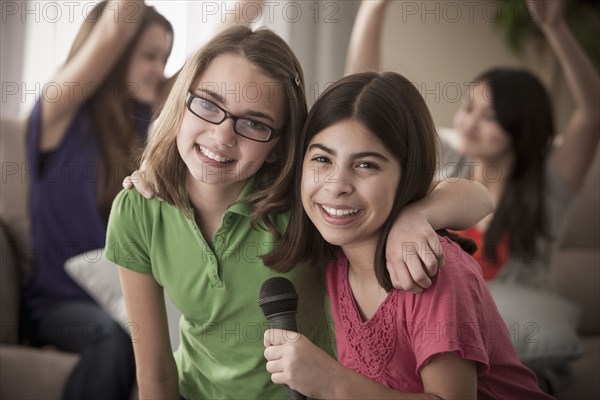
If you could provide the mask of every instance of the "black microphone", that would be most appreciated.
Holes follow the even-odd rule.
[[[296,317],[298,302],[298,295],[292,282],[285,278],[281,277],[274,277],[265,281],[260,288],[259,299],[258,303],[263,313],[270,324],[270,328],[280,329],[297,332]],[[287,394],[288,400],[306,400],[307,397],[298,392],[293,390],[286,385]]]

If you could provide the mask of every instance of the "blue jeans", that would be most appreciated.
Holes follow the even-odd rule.
[[[129,400],[132,388],[135,382],[135,362],[131,340],[128,334],[104,311],[96,304],[88,302],[66,302],[52,308],[38,321],[35,332],[37,340],[43,345],[52,345],[67,351],[74,352],[80,354],[80,360],[73,370],[65,386],[63,393],[63,399],[102,399]]]

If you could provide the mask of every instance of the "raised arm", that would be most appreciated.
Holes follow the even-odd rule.
[[[73,56],[67,61],[51,81],[60,88],[61,96],[48,92],[51,98],[42,97],[42,122],[41,136],[39,145],[40,151],[46,152],[51,151],[58,146],[68,126],[81,104],[95,94],[97,89],[115,65],[135,35],[141,23],[146,7],[143,0],[112,0],[106,4],[102,15],[87,38]],[[91,24],[88,20],[83,24]]]
[[[449,181],[442,181],[434,183],[430,192],[426,197],[405,207],[392,228],[388,237],[386,249],[387,266],[394,288],[418,292],[431,285],[431,279],[444,264],[443,253],[435,230],[442,229],[465,229],[475,224],[494,210],[495,206],[491,196],[487,189],[482,185],[473,181],[460,179]]]
[[[369,71],[381,72],[381,54],[380,54],[382,30],[385,11],[390,1],[386,0],[363,0],[358,11],[353,28],[348,48],[345,72],[345,75]]]
[[[558,0],[548,1],[534,0],[528,2],[531,15],[541,29],[558,60],[575,103],[575,108],[562,135],[562,142],[555,151],[555,160],[559,174],[565,184],[572,190],[578,190],[582,184],[596,152],[600,138],[600,78],[592,63],[569,29],[564,17],[566,1]]]
[[[241,0],[233,2],[220,2],[221,12],[221,24],[218,25],[216,35],[231,27],[239,25],[248,26],[248,27],[260,17],[264,0]],[[235,9],[235,12],[227,12],[226,14],[224,9],[226,6],[228,11]],[[226,3],[236,3],[235,8],[229,8],[232,6]]]
[[[163,290],[151,275],[146,275],[123,268],[119,268],[119,273],[128,315],[132,332],[132,338],[137,370],[137,382],[139,387],[140,399],[179,399],[179,394],[177,370],[170,343],[164,300]]]

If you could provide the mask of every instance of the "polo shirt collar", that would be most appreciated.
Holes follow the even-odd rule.
[[[252,212],[251,206],[244,200],[246,196],[252,193],[254,186],[255,180],[255,176],[252,176],[246,183],[238,198],[234,204],[230,206],[226,212],[227,213],[229,212],[241,215],[246,217],[250,217]]]

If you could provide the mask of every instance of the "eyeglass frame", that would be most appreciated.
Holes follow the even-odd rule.
[[[220,125],[227,119],[232,119],[234,123],[233,129],[236,134],[250,140],[262,143],[267,143],[278,137],[284,129],[283,128],[277,129],[266,124],[252,119],[235,116],[212,101],[206,98],[195,94],[191,92],[188,92],[186,103],[186,107],[192,114],[206,122],[216,125]],[[191,108],[191,104],[195,97],[210,103],[220,110],[224,113],[223,119],[218,122],[213,122],[206,119],[195,113]],[[265,140],[261,140],[249,137],[238,132],[236,127],[238,120],[246,120],[263,125],[271,130],[269,138]]]

